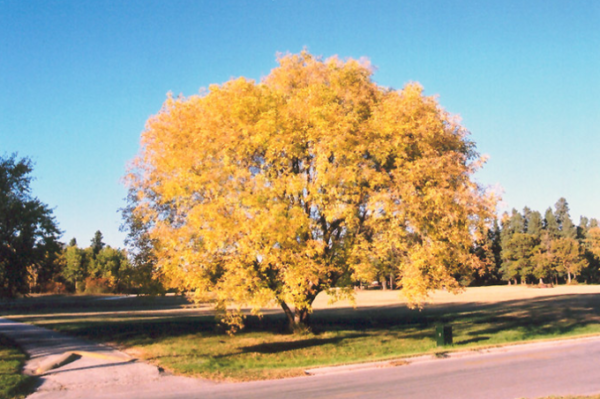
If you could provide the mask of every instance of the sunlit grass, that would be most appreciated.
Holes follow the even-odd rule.
[[[32,378],[21,374],[22,366],[26,359],[25,354],[16,347],[13,343],[0,335],[0,399],[13,399],[25,397],[31,390]]]

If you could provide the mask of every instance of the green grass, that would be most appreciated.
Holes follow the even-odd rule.
[[[11,399],[22,398],[32,391],[33,378],[21,374],[22,366],[26,359],[26,355],[16,347],[14,343],[0,335],[0,399]]]
[[[232,338],[219,331],[214,318],[206,308],[192,309],[182,298],[130,299],[119,301],[89,301],[85,298],[58,299],[60,310],[47,298],[40,300],[33,298],[13,306],[7,311],[14,320],[29,322],[98,341],[113,343],[126,348],[133,354],[176,373],[203,377],[216,380],[250,380],[303,375],[306,368],[398,358],[422,354],[464,350],[536,340],[600,334],[600,294],[582,294],[540,297],[491,303],[459,302],[433,305],[420,312],[399,304],[370,308],[317,310],[313,315],[313,332],[305,335],[285,334],[285,318],[280,314],[267,314],[262,318],[248,317],[246,328]],[[433,338],[435,325],[440,322],[450,323],[453,327],[454,345],[437,349]]]

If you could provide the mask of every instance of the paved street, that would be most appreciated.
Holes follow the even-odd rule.
[[[83,355],[80,359],[42,375],[40,390],[29,397],[33,399],[76,398],[182,398],[242,398],[252,399],[281,398],[298,399],[321,398],[335,399],[348,398],[409,398],[413,399],[440,398],[448,399],[459,398],[511,399],[524,397],[533,398],[549,395],[600,393],[600,337],[521,346],[451,358],[422,361],[403,366],[336,372],[320,375],[281,380],[231,384],[217,384],[202,380],[164,375],[154,367],[143,363],[126,361],[118,351],[61,335],[38,327],[25,325],[0,318],[0,332],[20,341],[32,358],[26,367],[33,369],[64,350],[98,353],[103,356]]]

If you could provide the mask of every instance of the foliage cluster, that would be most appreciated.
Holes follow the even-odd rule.
[[[148,244],[146,253],[155,262],[155,270],[168,286],[195,293],[198,300],[216,296],[220,309],[232,304],[248,304],[256,310],[271,302],[282,306],[292,328],[307,323],[313,300],[323,290],[340,297],[352,296],[352,282],[392,274],[414,306],[420,304],[431,289],[461,290],[457,278],[483,265],[473,251],[473,244],[493,214],[494,198],[484,195],[470,177],[481,163],[466,130],[417,84],[409,84],[402,90],[385,89],[372,82],[372,67],[365,61],[316,58],[304,52],[280,57],[278,67],[259,83],[243,78],[211,86],[206,94],[185,98],[169,97],[158,114],[148,120],[142,139],[142,149],[126,177],[130,192],[126,217],[133,235]]]
[[[0,297],[12,297],[29,292],[32,287],[38,287],[50,281],[56,270],[57,258],[60,252],[60,245],[58,241],[60,234],[51,209],[36,198],[32,196],[30,186],[31,182],[32,162],[26,158],[18,159],[16,155],[0,157]]]
[[[473,284],[491,284],[506,281],[510,284],[520,282],[524,284],[539,281],[540,284],[565,282],[569,284],[576,282],[578,277],[585,283],[600,282],[600,228],[597,220],[582,216],[578,227],[573,223],[569,214],[569,207],[565,198],[560,198],[555,205],[554,212],[551,207],[546,210],[543,217],[540,212],[525,207],[522,213],[514,209],[510,214],[506,212],[502,215],[500,224],[496,222],[488,232],[486,239],[480,244],[477,253],[489,263],[485,272],[474,276]]]
[[[79,248],[75,239],[71,240],[70,244],[64,248],[61,258],[62,264],[60,276],[70,291],[80,292],[88,294],[121,293],[139,292],[146,283],[145,277],[130,262],[127,251],[123,249],[116,249],[104,244],[101,232],[97,230],[88,248]]]

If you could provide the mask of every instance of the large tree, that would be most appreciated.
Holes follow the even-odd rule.
[[[491,218],[494,199],[484,195],[470,177],[481,163],[466,130],[417,84],[410,84],[400,91],[380,87],[371,80],[372,68],[365,62],[332,58],[325,61],[304,52],[279,58],[279,65],[260,84],[242,77],[210,88],[205,94],[188,98],[168,98],[160,112],[149,120],[142,136],[142,149],[127,178],[135,220],[143,220],[153,246],[156,268],[168,285],[195,292],[200,299],[210,292],[222,306],[228,303],[248,304],[257,309],[273,300],[282,307],[292,328],[307,323],[313,301],[321,290],[351,295],[351,279],[370,274],[378,265],[393,262],[401,289],[413,304],[420,304],[430,290],[444,287],[454,292],[461,288],[457,278],[482,265],[472,248],[478,231],[484,231]]]
[[[19,159],[16,155],[5,157],[0,157],[0,297],[14,297],[20,294],[28,294],[30,286],[30,279],[45,275],[45,269],[52,266],[54,260],[59,255],[60,247],[57,241],[60,234],[50,208],[32,195],[30,186],[31,180],[32,164],[30,160],[26,158]]]

